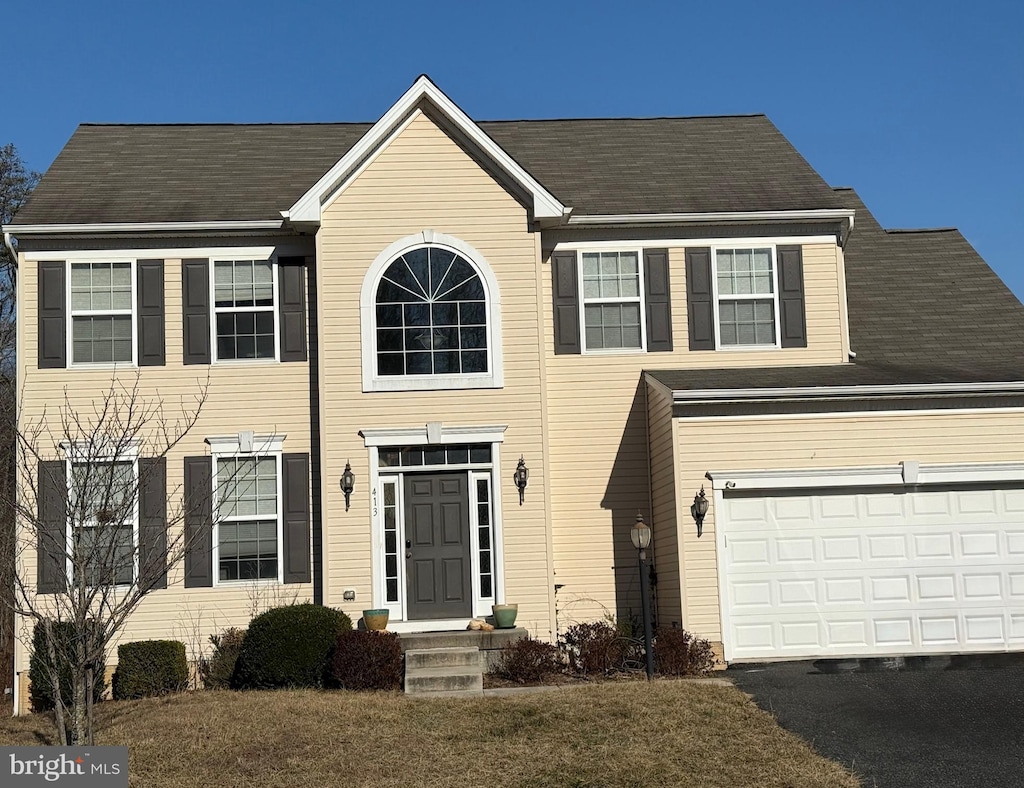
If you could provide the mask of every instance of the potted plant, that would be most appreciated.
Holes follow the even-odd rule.
[[[518,609],[518,604],[494,604],[492,607],[492,612],[496,628],[508,629],[509,628],[514,628]]]
[[[385,631],[389,617],[389,613],[388,609],[367,609],[362,611],[363,622],[367,630],[372,631]]]

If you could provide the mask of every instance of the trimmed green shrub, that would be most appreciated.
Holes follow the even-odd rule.
[[[241,647],[232,680],[232,686],[237,689],[258,689],[292,687],[323,687],[330,654],[336,643],[338,633],[352,628],[351,619],[340,610],[308,603],[273,608],[252,619]]]
[[[527,637],[523,637],[502,647],[497,665],[489,672],[510,681],[522,684],[537,684],[553,674],[561,672],[564,667],[557,647],[553,644]]]
[[[349,690],[392,690],[401,688],[403,678],[402,663],[403,658],[399,636],[395,633],[382,631],[346,630],[338,634],[330,665],[329,685]]]
[[[118,664],[112,683],[114,700],[128,700],[165,695],[187,690],[189,682],[189,672],[184,643],[178,641],[166,640],[149,640],[121,644],[118,648]]]
[[[623,639],[616,627],[606,621],[575,624],[567,628],[562,638],[562,644],[571,672],[582,675],[602,675],[622,664],[628,648],[628,640]]]
[[[209,640],[213,647],[211,655],[207,658],[201,659],[198,666],[199,674],[205,689],[226,689],[230,687],[241,647],[245,637],[246,631],[241,629],[229,628],[219,635],[210,635]]]
[[[684,629],[660,628],[657,632],[654,644],[654,653],[656,669],[659,674],[674,676],[705,676],[713,670],[717,661],[709,641],[695,637]]]
[[[34,711],[44,711],[53,709],[55,705],[55,694],[48,667],[50,663],[44,622],[37,622],[34,626],[29,675],[31,704]],[[71,664],[76,646],[76,628],[73,622],[54,621],[52,625],[57,653],[67,655],[68,659],[59,659],[59,681],[61,697],[65,706],[70,707],[73,701],[73,690]],[[99,703],[106,688],[105,677],[105,655],[97,659],[94,664],[93,700]]]

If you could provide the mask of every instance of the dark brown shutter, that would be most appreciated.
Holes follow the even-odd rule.
[[[575,251],[553,252],[551,257],[553,282],[554,332],[554,354],[577,354],[581,353],[577,275],[577,255]]]
[[[37,551],[37,584],[39,593],[61,593],[67,589],[66,565],[67,545],[67,490],[66,469],[64,461],[40,461],[38,469],[39,473],[37,486],[38,506]]]
[[[138,366],[162,366],[166,365],[165,350],[165,315],[164,260],[139,260],[137,264],[138,350]]]
[[[710,248],[688,248],[685,255],[686,263],[686,279],[688,318],[689,350],[715,350],[714,318],[715,314],[713,299]]]
[[[280,348],[280,362],[298,362],[307,360],[305,290],[306,265],[304,257],[283,257],[278,260]]]
[[[213,530],[212,459],[206,455],[184,458],[185,514],[184,530],[185,546],[185,587],[209,587],[213,585]]]
[[[807,342],[802,257],[802,248],[798,246],[778,246],[777,253],[779,271],[780,335],[781,347],[807,347]]]
[[[652,352],[673,351],[673,346],[668,251],[666,249],[644,249],[644,263],[645,295],[647,326],[647,351]]]
[[[140,543],[139,548],[140,586],[143,590],[167,587],[167,509],[166,486],[166,458],[140,458],[138,462],[139,468],[139,510],[140,516],[139,531]]]
[[[66,321],[66,284],[65,263],[61,261],[39,262],[38,272],[38,368],[63,368],[67,366],[66,351],[67,344]]]
[[[209,261],[205,259],[187,259],[182,261],[182,308],[183,330],[183,364],[209,364],[211,360],[210,335],[211,308],[209,290]]]
[[[284,568],[283,577],[285,583],[311,583],[309,468],[310,458],[308,453],[289,453],[282,456],[283,475],[282,486],[284,499],[283,504],[283,554]]]

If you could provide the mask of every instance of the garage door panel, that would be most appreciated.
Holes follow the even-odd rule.
[[[957,616],[942,615],[938,616],[920,616],[921,640],[923,647],[934,646],[938,647],[956,645],[960,640],[960,628]]]
[[[930,575],[917,574],[916,578],[918,599],[923,602],[944,603],[957,601],[956,580],[954,574]]]
[[[722,532],[723,603],[727,659],[738,659],[954,652],[1024,647],[1024,492],[970,489],[920,492],[869,491],[778,496],[724,498],[718,522]],[[734,507],[744,516],[733,519]]]
[[[960,546],[961,554],[966,558],[977,558],[986,557],[1000,559],[999,536],[998,532],[977,532],[960,534]]]

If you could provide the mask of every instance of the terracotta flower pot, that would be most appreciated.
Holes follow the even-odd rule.
[[[385,631],[389,618],[389,611],[386,609],[368,609],[362,611],[363,621],[367,630],[374,631]]]
[[[518,609],[518,604],[494,604],[492,607],[492,612],[496,628],[505,629],[510,628],[514,628]]]

